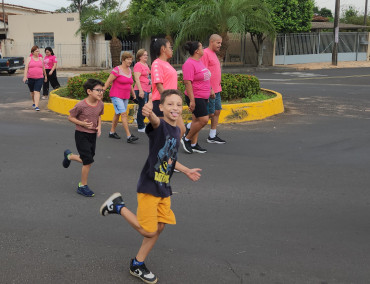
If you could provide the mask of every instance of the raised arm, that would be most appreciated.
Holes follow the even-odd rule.
[[[152,112],[153,106],[152,100],[151,99],[151,95],[147,103],[145,104],[142,110],[142,115],[143,115],[148,118],[154,129],[158,127],[160,124],[160,119],[156,116],[154,112]]]

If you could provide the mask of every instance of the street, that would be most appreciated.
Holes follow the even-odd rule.
[[[286,112],[262,121],[219,126],[220,136],[228,142],[224,145],[207,144],[208,127],[200,133],[200,144],[209,151],[205,154],[186,154],[180,146],[179,161],[186,166],[203,168],[200,182],[193,183],[182,174],[176,173],[171,180],[173,192],[172,207],[177,219],[177,225],[166,227],[146,262],[147,267],[157,275],[160,283],[273,283],[314,283],[321,284],[368,283],[370,278],[370,228],[369,224],[370,198],[369,186],[370,142],[369,122],[370,116],[370,68],[293,71],[266,70],[253,73],[261,80],[261,87],[282,93]],[[98,138],[95,160],[90,172],[89,185],[96,197],[86,198],[76,193],[82,167],[74,162],[67,170],[62,167],[63,151],[68,148],[75,152],[74,127],[65,117],[46,110],[47,101],[41,101],[39,113],[33,110],[27,87],[18,76],[0,75],[0,205],[0,283],[143,283],[129,274],[129,262],[136,254],[143,238],[119,216],[99,216],[99,207],[110,194],[121,191],[128,208],[136,212],[136,184],[148,153],[148,140],[145,134],[137,132],[134,124],[131,129],[140,139],[136,145],[108,138],[110,123],[103,123],[102,137]],[[123,136],[123,129],[120,124],[118,134]],[[61,78],[60,82],[66,85],[66,78]]]

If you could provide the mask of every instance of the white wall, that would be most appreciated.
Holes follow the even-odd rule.
[[[9,21],[8,40],[6,41],[5,50],[6,56],[29,56],[31,48],[34,44],[34,33],[54,33],[54,52],[58,59],[58,67],[72,67],[81,66],[82,61],[81,38],[79,34],[75,35],[80,26],[79,13],[57,13],[55,14],[14,15],[9,15]],[[44,54],[44,49],[39,50]]]

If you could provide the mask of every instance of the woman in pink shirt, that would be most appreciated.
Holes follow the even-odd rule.
[[[177,85],[178,79],[176,70],[172,67],[168,61],[173,56],[173,51],[169,41],[166,39],[161,38],[153,40],[150,47],[152,62],[151,72],[152,84],[152,93],[153,111],[158,117],[163,118],[163,112],[159,109],[161,93],[165,90],[168,89],[177,89]],[[184,123],[181,115],[177,121],[177,125],[181,131],[181,138],[185,131]]]
[[[31,49],[32,56],[28,57],[25,65],[23,82],[28,85],[33,103],[32,107],[37,111],[40,111],[39,107],[40,93],[44,80],[47,81],[46,73],[42,57],[39,57],[40,52],[38,46],[33,46]]]
[[[128,102],[130,98],[130,92],[135,99],[135,94],[133,88],[133,81],[131,69],[129,68],[132,64],[133,58],[132,54],[128,52],[123,52],[121,57],[122,65],[114,67],[104,86],[104,91],[112,84],[110,91],[110,96],[115,110],[115,114],[112,121],[112,126],[109,134],[109,138],[120,139],[120,137],[116,132],[116,128],[120,115],[122,122],[127,138],[127,143],[131,143],[139,139],[131,134],[128,126],[127,111]]]
[[[189,52],[190,56],[182,66],[184,85],[185,83],[185,98],[190,110],[192,113],[192,123],[189,132],[182,138],[181,142],[185,151],[188,153],[198,152],[199,153],[205,153],[208,151],[201,147],[198,142],[198,135],[200,130],[207,124],[209,119],[208,112],[208,102],[211,92],[211,86],[210,82],[211,74],[209,70],[204,65],[200,59],[203,55],[203,48],[201,43],[197,41],[192,41],[185,44],[184,48]]]
[[[47,99],[48,98],[49,90],[49,81],[54,90],[60,87],[60,85],[57,78],[57,74],[56,70],[57,66],[57,59],[53,52],[52,48],[51,47],[47,47],[46,46],[45,51],[44,63],[47,77],[47,81],[45,83],[44,81],[43,90],[43,99]]]
[[[148,100],[149,94],[151,91],[150,73],[150,69],[147,63],[148,57],[148,52],[144,49],[139,49],[136,55],[137,62],[134,67],[134,75],[136,84],[134,89],[139,106],[137,114],[137,123],[139,132],[145,132],[144,116],[142,114],[142,109],[145,104]]]

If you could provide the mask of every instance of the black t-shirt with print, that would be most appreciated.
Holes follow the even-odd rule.
[[[173,173],[177,159],[177,154],[180,141],[180,129],[176,126],[172,126],[160,118],[160,125],[155,130],[150,123],[146,126],[146,133],[149,138],[149,154],[146,162],[140,176],[137,187],[137,192],[142,193],[147,193],[159,197],[167,197],[173,194],[170,185],[170,179]]]

